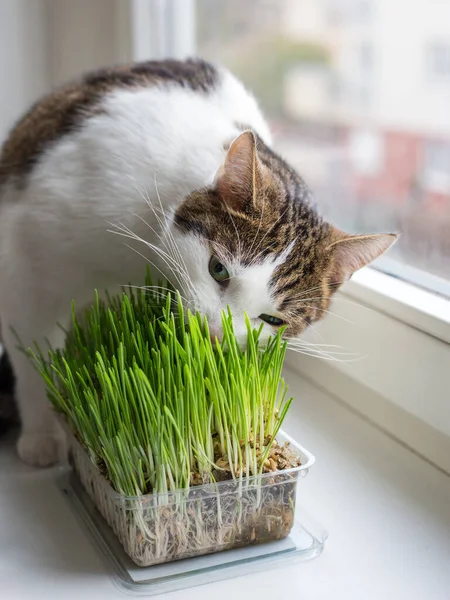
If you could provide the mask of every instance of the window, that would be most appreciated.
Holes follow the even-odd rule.
[[[425,144],[424,151],[423,176],[424,187],[431,193],[446,195],[450,193],[450,141],[430,141]]]
[[[364,41],[360,46],[359,51],[359,66],[362,76],[369,77],[371,76],[373,67],[373,50],[370,44]]]
[[[430,78],[424,78],[420,57],[426,56],[426,67],[433,81],[450,81],[450,2],[415,1],[407,4],[408,20],[405,28],[404,11],[398,3],[375,0],[258,0],[246,3],[241,0],[197,0],[197,52],[204,57],[225,63],[257,96],[271,123],[275,136],[275,145],[309,183],[325,215],[337,225],[350,231],[400,231],[404,234],[389,254],[389,260],[380,260],[376,266],[409,280],[414,271],[414,282],[439,292],[450,287],[450,155],[450,89],[430,84]],[[446,286],[434,285],[436,278],[445,282]]]
[[[329,0],[328,5],[328,19],[335,24],[342,23],[351,23],[355,22],[360,23],[364,23],[370,19],[373,0],[342,0],[338,1],[334,0]]]
[[[437,42],[430,44],[427,50],[427,61],[426,65],[427,69],[427,73],[430,77],[432,81],[437,82],[450,83],[450,33],[448,42]]]

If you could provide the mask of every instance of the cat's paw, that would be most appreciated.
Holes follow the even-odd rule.
[[[65,454],[65,440],[62,436],[52,432],[36,432],[32,433],[22,433],[17,444],[17,450],[20,458],[26,463],[32,466],[45,467],[55,464],[64,458]]]

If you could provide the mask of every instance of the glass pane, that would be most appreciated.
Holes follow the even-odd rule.
[[[450,286],[450,2],[443,0],[303,0],[197,0],[197,47],[199,56],[226,64],[256,95],[272,126],[275,146],[297,169],[311,187],[322,210],[335,224],[351,232],[400,231],[404,234],[379,267],[442,291]]]

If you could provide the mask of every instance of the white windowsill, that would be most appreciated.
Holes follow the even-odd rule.
[[[288,353],[287,364],[298,373],[344,402],[354,410],[443,470],[450,473],[450,301],[372,269],[365,269],[355,275],[354,280],[347,283],[337,295],[331,307],[331,313],[320,323],[307,332],[304,340],[316,344],[324,343],[339,346],[332,361],[295,353]],[[353,353],[344,356],[342,352]],[[335,349],[326,348],[330,353]]]
[[[356,299],[409,325],[450,344],[450,299],[440,296],[392,276],[370,268],[366,268],[356,273],[346,285],[343,291],[344,295]]]
[[[330,532],[322,555],[314,560],[182,591],[162,597],[184,600],[216,600],[256,598],[260,600],[272,600],[281,596],[320,600],[376,600],[380,598],[406,600],[447,600],[450,587],[450,513],[450,479],[319,390],[288,370],[287,379],[295,399],[285,429],[315,454],[316,462],[306,479],[300,481],[298,503]],[[11,444],[3,440],[0,444],[0,550],[1,596],[10,600],[25,600],[29,598],[109,600],[124,598],[109,576],[101,556],[71,510],[67,500],[53,482],[54,472],[31,469],[20,463],[15,456]]]

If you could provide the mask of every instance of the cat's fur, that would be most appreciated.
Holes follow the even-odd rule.
[[[220,312],[228,305],[232,308],[237,335],[245,338],[244,310],[256,326],[261,323],[260,315],[272,315],[287,322],[287,336],[297,336],[309,323],[322,317],[336,288],[354,272],[386,250],[394,240],[394,235],[348,236],[321,219],[311,203],[310,194],[303,180],[272,150],[269,130],[253,98],[230,73],[199,60],[151,62],[94,73],[53,93],[36,104],[14,128],[4,146],[0,162],[0,315],[4,342],[15,370],[22,428],[17,451],[28,464],[45,465],[54,462],[63,443],[47,405],[44,386],[24,355],[17,349],[12,327],[25,345],[48,340],[54,347],[64,343],[64,333],[57,323],[69,328],[71,300],[81,309],[90,304],[94,288],[115,292],[126,283],[141,284],[147,258],[179,288],[188,306],[207,314],[213,334],[220,335]],[[228,269],[230,277],[219,284],[210,274],[208,264],[212,254]],[[265,325],[265,335],[271,334],[272,326]]]

